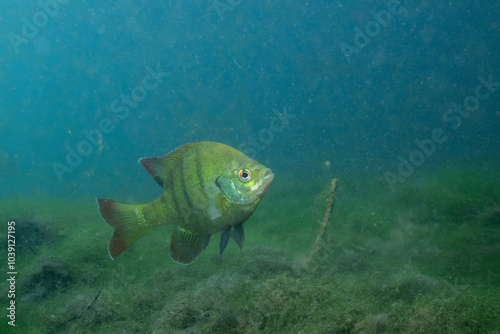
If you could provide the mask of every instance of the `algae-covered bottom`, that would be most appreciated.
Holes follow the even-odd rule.
[[[165,226],[146,236],[113,262],[105,250],[112,231],[99,216],[92,197],[75,202],[51,199],[11,199],[0,204],[1,221],[15,220],[17,229],[16,265],[18,274],[16,284],[16,327],[14,332],[5,319],[0,323],[0,332],[37,333],[379,333],[498,333],[500,328],[500,174],[495,169],[462,167],[437,169],[408,180],[393,192],[386,190],[382,179],[338,175],[339,187],[326,238],[312,265],[304,265],[315,238],[324,208],[329,179],[301,181],[290,184],[276,182],[257,211],[245,224],[246,241],[242,251],[231,244],[220,262],[216,244],[211,244],[193,265],[183,266],[170,262],[168,254],[169,236],[173,227]],[[2,258],[6,258],[7,224],[1,232]],[[2,284],[0,305],[8,307],[7,288]]]

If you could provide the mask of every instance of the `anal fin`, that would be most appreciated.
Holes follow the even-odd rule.
[[[186,265],[192,263],[206,247],[208,244],[210,239],[210,235],[200,234],[195,233],[185,229],[178,227],[172,234],[171,238],[170,251],[170,255],[173,261],[177,262],[177,263]]]

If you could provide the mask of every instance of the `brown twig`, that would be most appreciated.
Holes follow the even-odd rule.
[[[317,234],[317,237],[315,241],[312,249],[309,256],[309,261],[313,259],[316,255],[319,249],[328,225],[332,209],[334,205],[335,199],[335,194],[337,182],[337,179],[332,179],[330,188],[327,201],[325,213],[324,213],[320,228]]]
[[[29,242],[26,240],[25,243],[28,247],[33,253],[34,255],[38,255],[37,254],[31,246]]]
[[[74,320],[80,317],[84,312],[92,307],[97,300],[101,293],[101,291],[100,289],[98,293],[92,302],[85,307],[77,314],[73,316],[73,317],[58,325],[55,327],[57,328],[61,327]]]

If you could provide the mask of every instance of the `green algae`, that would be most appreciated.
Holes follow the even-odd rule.
[[[112,230],[100,219],[93,199],[74,202],[64,200],[14,198],[0,205],[1,218],[29,222],[26,234],[33,243],[36,254],[26,249],[18,254],[17,308],[16,329],[22,333],[333,333],[497,333],[500,327],[500,270],[497,265],[500,261],[500,176],[496,170],[456,166],[434,170],[409,180],[392,192],[385,190],[378,180],[339,176],[340,183],[323,253],[315,259],[315,267],[305,266],[304,262],[314,241],[324,207],[327,182],[317,180],[273,185],[260,207],[245,225],[246,239],[242,252],[231,243],[220,262],[214,240],[196,262],[189,266],[180,266],[171,261],[168,254],[169,238],[172,227],[162,227],[142,239],[115,260],[110,260],[106,249]],[[7,305],[6,291],[1,292],[0,304]]]

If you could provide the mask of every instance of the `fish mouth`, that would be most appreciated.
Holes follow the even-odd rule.
[[[258,183],[252,187],[247,196],[248,196],[248,200],[245,204],[253,203],[256,201],[261,199],[264,195],[272,182],[274,178],[274,175],[270,169],[266,168],[260,175],[259,178],[260,178]]]
[[[274,178],[274,173],[270,170],[272,169],[267,168],[264,172],[263,174],[263,178],[265,182],[267,181],[271,183]]]
[[[274,178],[274,173],[268,168],[264,171],[263,176],[263,178],[261,182],[262,187],[261,190],[261,196],[263,196],[266,192],[272,182]]]

